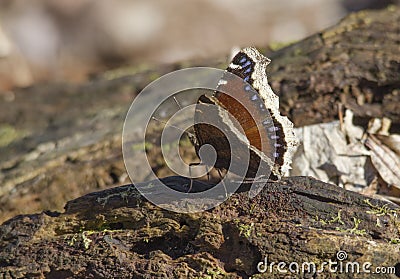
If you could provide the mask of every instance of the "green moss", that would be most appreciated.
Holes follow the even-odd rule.
[[[257,203],[252,203],[249,210],[249,214],[251,215],[254,211],[257,205],[255,204]]]
[[[92,241],[88,236],[96,232],[94,231],[82,231],[82,232],[78,234],[78,233],[73,234],[71,238],[67,241],[67,243],[69,246],[73,246],[81,240],[86,250],[89,248],[90,244]],[[68,238],[67,236],[63,239],[67,240]]]
[[[344,223],[341,219],[341,210],[339,210],[336,217],[334,217],[330,220],[327,222],[330,224],[334,223],[338,223],[344,225]]]
[[[153,148],[155,146],[150,142],[146,142],[148,141],[144,142],[144,146],[143,143],[140,143],[132,144],[131,147],[133,151],[138,151],[143,150],[143,146],[145,150],[149,150]]]
[[[67,244],[70,246],[74,246],[77,240],[77,236],[79,235],[75,234],[70,238],[72,239],[68,240]],[[64,238],[66,241],[68,237],[66,236]]]
[[[341,210],[339,210],[337,214],[338,215],[333,217],[329,220],[319,219],[319,217],[317,216],[315,217],[316,221],[318,221],[323,225],[338,223],[342,225],[344,225],[344,223],[341,218]]]
[[[298,41],[291,41],[289,42],[273,42],[268,45],[268,46],[272,51],[276,51],[293,44],[297,42]]]
[[[86,250],[90,247],[89,246],[92,241],[91,239],[86,236],[89,235],[93,233],[94,232],[83,232],[82,235],[83,243]]]
[[[240,236],[244,236],[244,237],[248,238],[250,237],[252,232],[254,228],[254,223],[250,223],[252,224],[238,224],[239,234]]]
[[[303,52],[301,48],[296,48],[294,51],[294,55],[296,56],[300,56],[303,55]]]
[[[397,10],[397,6],[395,5],[390,5],[387,7],[387,11],[388,10],[392,12],[395,12]]]
[[[139,65],[131,66],[118,68],[113,70],[107,71],[102,75],[106,80],[111,80],[123,77],[132,75],[150,70],[150,65],[146,64],[141,64]]]
[[[361,230],[358,228],[360,223],[363,221],[354,217],[353,217],[354,227],[350,229],[345,229],[337,227],[336,230],[340,231],[341,232],[346,232],[351,234],[358,235],[362,236],[366,234],[366,233],[365,229],[361,229]]]
[[[391,244],[400,244],[400,238],[395,238],[393,239],[392,239],[388,242]]]
[[[365,199],[364,202],[365,203],[369,206],[370,206],[371,210],[367,211],[366,212],[366,213],[371,214],[378,216],[382,216],[387,215],[394,216],[398,213],[397,210],[396,210],[389,208],[388,204],[386,204],[382,206],[373,205],[370,201],[369,199]]]
[[[19,132],[13,127],[7,124],[3,124],[5,125],[0,126],[0,147],[4,147],[8,145],[20,136],[21,133],[17,133]]]
[[[209,278],[211,279],[218,278],[221,276],[219,275],[223,275],[227,274],[223,270],[219,268],[215,269],[207,268],[206,273],[208,274],[203,278]]]
[[[365,229],[359,230],[361,229],[358,229],[359,224],[362,222],[361,220],[354,217],[353,216],[354,227],[350,229],[346,228],[338,227],[335,228],[337,231],[349,233],[357,235],[365,235],[366,233]],[[321,219],[317,216],[315,217],[316,221],[318,221],[323,225],[325,225],[337,223],[341,225],[345,225],[345,224],[341,218],[341,210],[339,210],[337,214],[337,216],[333,217],[329,220],[325,220]]]

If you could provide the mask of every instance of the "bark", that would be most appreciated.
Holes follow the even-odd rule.
[[[400,28],[398,23],[400,19],[399,7],[391,7],[385,10],[377,12],[370,12],[366,11],[352,14],[336,25],[301,41],[275,52],[270,55],[272,62],[269,67],[269,79],[274,90],[280,94],[282,110],[287,113],[297,126],[325,122],[337,119],[339,103],[353,110],[360,119],[366,121],[371,117],[388,117],[394,122],[396,131],[400,131],[400,96],[399,92],[400,84]]]
[[[266,183],[261,193],[251,200],[246,192],[236,193],[220,206],[201,213],[182,214],[164,210],[144,199],[132,184],[89,194],[67,203],[64,213],[47,212],[32,215],[18,216],[4,223],[0,228],[0,274],[4,278],[171,278],[280,278],[287,274],[278,273],[276,265],[271,272],[259,273],[256,266],[267,257],[268,263],[275,262],[298,263],[301,269],[302,262],[314,262],[319,269],[322,262],[336,261],[338,251],[344,251],[348,257],[342,263],[357,262],[361,265],[366,262],[371,262],[371,271],[380,266],[397,268],[397,276],[400,271],[399,241],[400,229],[399,208],[366,197],[307,177],[291,177],[275,183]],[[354,273],[331,273],[326,270],[316,274],[317,278],[354,278]],[[165,178],[164,183],[177,189],[189,181],[180,177]],[[149,191],[158,191],[157,183],[149,183]],[[313,274],[301,272],[292,276],[306,277]],[[363,273],[361,278],[373,278],[377,275]],[[383,274],[380,278],[395,278],[393,274]],[[209,201],[195,199],[195,203],[204,203]]]

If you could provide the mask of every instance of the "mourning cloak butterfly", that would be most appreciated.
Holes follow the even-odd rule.
[[[235,55],[218,85],[217,89],[212,96],[201,95],[197,103],[203,106],[196,108],[195,115],[194,135],[193,143],[198,157],[200,148],[205,144],[211,144],[217,153],[216,161],[210,162],[202,159],[206,165],[213,164],[215,168],[228,170],[235,173],[235,169],[246,163],[240,158],[246,158],[245,153],[251,151],[246,172],[244,177],[253,178],[259,174],[260,167],[265,167],[265,171],[270,172],[270,179],[278,180],[288,172],[298,142],[293,131],[293,123],[286,117],[279,114],[279,98],[272,90],[268,83],[266,72],[266,67],[271,61],[259,53],[256,48],[249,47],[242,50]],[[204,106],[217,106],[218,114],[214,115],[207,112]],[[235,138],[239,144],[232,145],[227,139]],[[218,128],[214,125],[206,124],[211,119],[218,124]],[[236,168],[231,166],[234,160],[237,164]],[[231,120],[235,118],[240,127]],[[229,91],[229,95],[224,93]],[[227,138],[226,134],[231,134]]]

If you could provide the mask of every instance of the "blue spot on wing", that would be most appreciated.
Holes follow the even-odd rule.
[[[244,57],[238,62],[241,64],[247,61],[248,60]]]
[[[265,125],[269,125],[272,124],[272,121],[269,119],[267,119],[263,121],[264,126]]]
[[[247,69],[244,73],[246,74],[250,72],[251,72],[252,68],[251,67]]]
[[[241,66],[244,68],[248,66],[252,64],[250,63],[252,62],[248,61]]]

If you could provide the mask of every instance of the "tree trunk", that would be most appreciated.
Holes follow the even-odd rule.
[[[145,200],[132,184],[89,194],[67,203],[64,213],[45,212],[41,214],[18,216],[0,226],[0,273],[3,278],[43,277],[50,278],[247,278],[281,277],[288,275],[306,277],[314,273],[302,270],[303,263],[314,263],[318,271],[323,263],[336,262],[329,270],[327,265],[322,273],[316,273],[318,278],[355,278],[355,272],[345,272],[349,262],[359,264],[362,278],[375,278],[373,274],[365,273],[362,268],[370,261],[367,271],[374,272],[377,267],[393,268],[390,274],[384,274],[379,278],[395,278],[393,273],[400,274],[399,238],[400,234],[400,209],[370,198],[306,177],[291,177],[275,183],[267,183],[259,195],[250,200],[247,192],[236,193],[221,205],[205,212],[188,214],[176,213],[162,209]],[[170,177],[163,180],[165,184],[175,187],[187,183],[186,179],[179,177]],[[280,273],[277,266],[280,261],[286,263],[287,273]],[[157,191],[158,185],[154,181],[148,183],[148,191]],[[205,200],[197,199],[191,202],[202,204]],[[267,259],[267,270],[263,273],[264,263]]]

